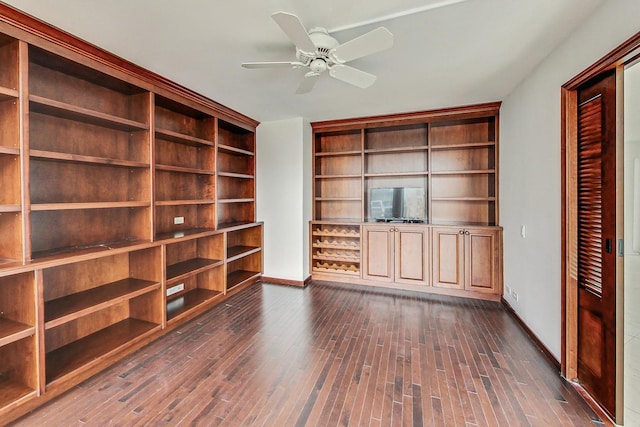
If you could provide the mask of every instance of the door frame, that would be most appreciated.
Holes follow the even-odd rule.
[[[564,377],[570,380],[577,379],[578,353],[578,322],[577,245],[577,197],[576,192],[577,136],[577,88],[589,80],[609,70],[616,69],[616,165],[623,165],[624,156],[623,110],[623,76],[624,66],[640,59],[640,31],[601,59],[566,83],[561,87],[561,153],[562,227],[561,250],[562,255],[561,302],[562,307],[561,372]],[[623,257],[617,257],[616,268],[616,353],[616,399],[614,421],[621,422],[623,413],[623,347],[624,342],[623,319],[623,286]],[[624,237],[623,220],[623,167],[616,167],[616,239]]]

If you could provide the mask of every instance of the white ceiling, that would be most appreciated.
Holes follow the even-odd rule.
[[[313,121],[438,108],[501,100],[559,43],[604,0],[330,0],[226,0],[4,0],[9,4],[260,121],[267,121],[302,116]],[[375,24],[331,33],[340,43],[384,24],[394,35],[394,48],[348,64],[378,76],[374,86],[363,90],[322,75],[311,94],[299,95],[294,93],[305,71],[291,69],[247,70],[239,65],[247,61],[289,61],[295,59],[295,51],[285,35],[270,17],[275,10],[296,13],[307,28],[320,26],[331,29],[430,5],[440,7]]]

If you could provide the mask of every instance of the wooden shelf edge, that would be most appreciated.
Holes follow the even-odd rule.
[[[106,358],[134,344],[145,337],[161,329],[161,325],[132,318],[128,318],[107,327],[46,354],[47,386],[53,386],[71,376],[75,375],[80,371],[91,369],[95,365],[102,363],[102,359]]]
[[[263,249],[260,247],[254,247],[251,249],[241,251],[243,252],[236,253],[230,256],[227,256],[226,261],[228,263],[242,258],[261,251]]]
[[[311,271],[327,274],[332,274],[344,276],[355,276],[359,277],[360,276],[360,272],[359,270],[355,271],[344,270],[334,269],[324,268],[313,266]]]
[[[206,304],[224,295],[224,292],[198,288],[186,292],[167,302],[167,306],[166,310],[167,316],[167,323],[170,324],[180,321],[183,317],[188,316]],[[170,307],[173,303],[175,307]],[[177,304],[181,301],[182,305]]]
[[[217,202],[214,200],[197,199],[195,200],[181,200],[159,201],[155,201],[155,206],[172,206],[193,205],[212,205]]]
[[[429,146],[425,144],[424,146],[420,145],[421,146],[413,146],[397,147],[385,149],[365,149],[364,152],[366,154],[380,154],[410,152],[424,152],[428,151]]]
[[[0,101],[19,98],[19,92],[17,89],[7,88],[9,87],[0,86]]]
[[[90,202],[78,203],[74,202],[70,203],[37,203],[31,205],[31,211],[51,211],[74,210],[89,210],[104,209],[150,207],[152,202],[142,201],[128,201],[126,202]]]
[[[334,256],[336,257],[321,255],[313,255],[312,258],[316,260],[337,261],[348,263],[350,263],[359,264],[361,261],[359,257],[355,258],[344,257]]]
[[[358,156],[362,155],[362,151],[360,150],[354,150],[350,151],[346,151],[326,152],[316,152],[315,155],[317,157],[327,157],[354,156]]]
[[[242,270],[237,270],[227,274],[227,280],[226,287],[227,291],[228,291],[249,281],[254,280],[260,277],[262,273],[258,272]]]
[[[312,236],[326,237],[355,238],[359,238],[361,237],[360,233],[352,234],[343,234],[336,232],[335,233],[329,232],[319,232],[314,230],[312,233]]]
[[[59,298],[53,301],[45,302],[45,329],[50,329],[79,318],[117,304],[123,301],[129,300],[161,288],[161,283],[151,281],[131,278],[130,278],[102,285],[95,288],[65,297]],[[113,288],[110,295],[106,292],[109,287]],[[72,310],[69,306],[74,306],[78,307]],[[49,312],[53,310],[58,312],[53,314]],[[85,303],[78,303],[81,298]],[[101,293],[106,295],[99,296]]]
[[[124,160],[98,157],[67,153],[56,152],[43,150],[34,150],[32,149],[29,151],[30,157],[45,160],[63,161],[73,163],[77,163],[94,164],[104,166],[113,166],[133,168],[149,168],[150,164],[148,163]]]
[[[360,250],[360,245],[340,245],[336,244],[320,243],[315,243],[315,242],[311,244],[313,248],[337,249],[342,250],[349,250],[356,251]]]
[[[362,201],[362,198],[351,198],[343,197],[345,198],[339,197],[316,197],[315,200],[316,202],[329,201],[358,201],[358,202]]]
[[[218,144],[218,151],[225,151],[229,153],[236,154],[240,154],[248,156],[255,156],[254,152],[247,150],[227,145],[223,144]]]
[[[243,179],[254,179],[255,177],[254,175],[248,174],[237,173],[229,172],[218,172],[217,175],[221,177],[225,177]]]
[[[3,377],[0,381],[0,389],[2,393],[0,397],[0,423],[2,423],[2,413],[10,410],[23,404],[27,400],[37,397],[37,391],[27,386],[16,381],[13,381]]]
[[[210,175],[212,176],[216,174],[216,172],[212,170],[208,170],[202,169],[192,168],[177,166],[156,164],[155,167],[156,171],[167,172],[182,173],[200,175]]]
[[[431,144],[431,151],[442,151],[451,150],[481,148],[494,147],[497,143],[494,141],[479,141],[477,142],[464,143],[447,145],[443,144]]]
[[[0,154],[15,155],[20,155],[20,149],[18,148],[12,147],[8,147],[0,145]]]
[[[410,172],[380,173],[368,173],[362,174],[366,178],[375,178],[398,177],[427,176],[431,173],[426,171],[422,171],[420,172]]]
[[[361,179],[362,175],[360,174],[344,174],[342,175],[316,175],[315,178],[318,179]]]
[[[166,129],[159,128],[155,128],[155,134],[161,138],[159,139],[166,139],[173,142],[190,145],[203,145],[213,147],[215,142],[208,140],[177,132]]]
[[[223,265],[224,261],[223,260],[200,258],[195,258],[173,264],[166,267],[167,284],[173,284],[187,278],[198,274],[204,271]]]
[[[218,199],[217,203],[222,204],[241,203],[250,203],[255,201],[255,199],[253,198],[238,198],[236,199]]]
[[[183,241],[213,235],[218,233],[218,231],[214,229],[204,228],[196,228],[194,229],[189,229],[178,231],[162,233],[157,234],[154,238],[155,242],[165,243],[169,243]]]
[[[35,334],[35,327],[3,318],[0,318],[0,347],[4,346]]]
[[[39,113],[76,121],[81,120],[88,123],[104,127],[120,130],[132,131],[137,130],[148,130],[149,126],[147,124],[80,107],[70,104],[35,95],[30,95],[29,99],[32,105],[31,111]]]
[[[98,242],[86,245],[53,249],[45,251],[35,252],[32,255],[33,260],[28,264],[31,270],[36,266],[41,268],[74,262],[127,252],[157,246],[157,243],[144,240],[132,240],[127,240],[107,242]]]
[[[463,170],[441,171],[431,171],[431,175],[435,176],[454,175],[468,175],[491,174],[495,174],[497,170],[493,169],[477,169],[473,170]]]
[[[218,230],[227,232],[239,230],[249,228],[261,226],[263,225],[263,222],[256,222],[250,221],[252,222],[240,222],[226,223],[222,223],[218,225]]]
[[[21,212],[21,206],[19,205],[5,204],[0,204],[0,213],[2,213]]]

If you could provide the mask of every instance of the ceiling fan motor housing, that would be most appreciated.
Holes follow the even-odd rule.
[[[334,61],[331,60],[329,56],[329,52],[336,47],[339,46],[339,42],[334,38],[330,36],[325,28],[319,27],[313,27],[309,32],[309,36],[316,48],[316,52],[304,52],[296,48],[296,55],[300,62],[309,65],[312,71],[319,73],[325,71],[328,65],[331,65]]]

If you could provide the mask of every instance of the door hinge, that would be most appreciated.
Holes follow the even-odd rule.
[[[620,257],[624,257],[624,239],[618,239],[618,256]]]

